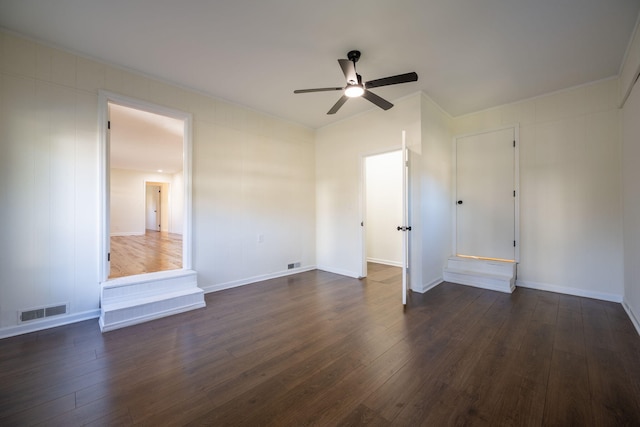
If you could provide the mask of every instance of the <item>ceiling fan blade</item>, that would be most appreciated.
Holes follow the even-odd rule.
[[[334,105],[327,113],[328,115],[333,114],[335,114],[340,108],[348,99],[349,98],[345,95],[343,95]]]
[[[365,88],[373,88],[382,86],[391,85],[410,82],[417,81],[419,76],[414,72],[410,72],[412,73],[407,73],[374,80],[369,81],[365,83]]]
[[[393,104],[386,100],[380,97],[372,92],[365,90],[362,96],[363,97],[384,110],[387,110],[393,107]]]
[[[341,67],[346,79],[348,83],[358,83],[358,80],[356,72],[354,63],[350,60],[346,59],[337,59]]]
[[[319,92],[330,91],[342,90],[345,88],[341,87],[331,87],[329,88],[320,88],[308,89],[294,90],[294,94],[303,93]]]

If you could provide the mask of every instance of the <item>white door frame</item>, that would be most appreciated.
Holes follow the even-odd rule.
[[[452,145],[453,155],[453,174],[452,181],[454,198],[453,199],[454,204],[458,199],[457,190],[457,141],[462,138],[509,129],[513,129],[515,142],[514,155],[514,187],[516,194],[514,204],[514,238],[516,242],[514,250],[514,259],[516,263],[520,262],[520,190],[519,185],[520,181],[519,176],[519,149],[520,145],[519,130],[519,123],[509,125],[485,130],[477,132],[468,133],[454,136]],[[452,243],[453,253],[457,255],[457,210],[454,205],[453,212],[452,233]]]
[[[99,135],[100,201],[100,246],[99,279],[101,283],[108,280],[110,265],[109,259],[110,253],[110,152],[108,130],[109,115],[108,110],[108,104],[111,103],[170,117],[183,121],[184,125],[183,134],[183,164],[184,186],[183,242],[182,253],[182,270],[191,270],[192,264],[192,130],[192,114],[107,91],[100,90],[98,106],[99,110],[99,121],[98,125]],[[157,273],[160,277],[164,272]]]

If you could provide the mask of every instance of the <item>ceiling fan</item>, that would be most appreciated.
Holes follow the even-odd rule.
[[[357,50],[353,50],[347,53],[347,59],[337,59],[347,81],[346,87],[335,87],[308,89],[294,90],[295,94],[300,93],[304,93],[330,91],[344,91],[342,96],[326,114],[335,114],[346,101],[350,98],[361,96],[381,108],[387,110],[393,107],[393,104],[368,90],[372,88],[409,82],[418,81],[417,73],[413,72],[382,78],[368,81],[363,84],[361,75],[356,73],[356,63],[360,59],[361,52]]]

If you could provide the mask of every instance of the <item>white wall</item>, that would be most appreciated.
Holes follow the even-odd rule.
[[[622,156],[624,216],[624,304],[640,334],[640,262],[640,202],[640,149],[640,84],[636,83],[623,108],[622,115],[622,141],[623,145]]]
[[[446,263],[447,258],[452,254],[452,210],[454,206],[452,188],[452,119],[432,100],[427,96],[423,94],[421,98],[422,156],[414,156],[413,174],[417,174],[414,181],[418,182],[420,196],[415,198],[421,202],[417,208],[420,214],[422,255],[421,259],[413,261],[413,265],[419,264],[422,287],[421,291],[425,291],[438,284],[442,281],[442,270]]]
[[[401,148],[401,131],[406,129],[409,140],[420,142],[420,96],[416,95],[395,103],[394,107],[387,111],[373,109],[368,112],[319,129],[316,134],[316,216],[317,262],[318,268],[354,277],[360,276],[362,269],[361,221],[363,221],[361,205],[362,193],[362,164],[364,156]]]
[[[402,151],[396,151],[365,157],[366,218],[364,222],[366,235],[366,255],[368,261],[397,266],[402,266],[402,251],[403,237],[396,227],[403,224],[402,212],[403,164]]]
[[[455,134],[464,134],[520,122],[520,142],[521,262],[518,267],[518,285],[621,302],[623,291],[622,197],[620,185],[621,153],[619,115],[616,102],[618,93],[617,80],[611,79],[453,119]]]
[[[25,331],[27,326],[17,326],[17,310],[55,303],[70,302],[71,315],[55,320],[63,323],[99,315],[99,239],[98,90],[102,89],[193,114],[193,266],[198,272],[199,285],[208,290],[231,286],[286,273],[287,263],[299,261],[303,268],[313,268],[315,261],[314,132],[304,127],[289,123],[139,75],[0,32],[0,234],[3,238],[0,254],[0,337]],[[264,243],[257,243],[257,235],[263,235]]]

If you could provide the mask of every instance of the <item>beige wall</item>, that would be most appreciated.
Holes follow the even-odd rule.
[[[70,321],[97,316],[99,305],[98,259],[99,237],[98,91],[102,89],[193,114],[193,266],[198,272],[199,285],[209,290],[232,286],[287,272],[287,263],[300,262],[304,269],[315,265],[315,193],[314,132],[306,128],[110,66],[0,32],[0,233],[3,237],[0,253],[0,337],[17,331],[17,310],[69,301],[71,313],[65,320]]]
[[[617,301],[621,301],[623,293],[622,202],[620,183],[621,155],[619,113],[617,106],[618,79],[611,79],[453,119],[455,134],[465,134],[515,123],[520,123],[520,180],[521,262],[518,268],[518,285]]]

